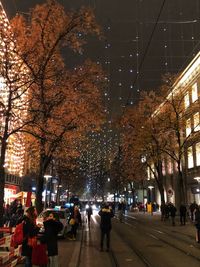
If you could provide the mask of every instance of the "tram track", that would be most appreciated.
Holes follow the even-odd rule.
[[[177,250],[187,256],[191,258],[199,263],[200,261],[200,256],[196,256],[194,253],[190,252],[187,250],[178,246],[173,243],[172,244],[173,240],[170,242],[163,238],[158,235],[159,233],[152,228],[151,230],[155,231],[158,234],[153,234],[148,230],[149,231],[144,231],[144,229],[142,229],[143,233],[163,243],[172,248]],[[142,252],[135,248],[134,248],[132,244],[126,240],[123,239],[123,240],[133,251],[135,253],[142,259],[144,259],[145,266],[152,266],[152,267],[154,266],[150,263],[148,261],[142,253]],[[176,238],[174,235],[167,232],[164,232],[163,229],[161,233],[169,236],[174,239],[178,240],[178,241],[183,243],[189,247],[190,247],[191,243],[181,238],[176,236]],[[135,231],[136,226],[129,223],[125,222],[126,225],[134,229]],[[147,225],[141,221],[139,221],[139,227],[142,224],[147,227]],[[199,247],[195,246],[192,247],[199,250]],[[123,235],[120,235],[119,234],[119,231],[118,234],[120,236],[120,238],[123,238]],[[138,232],[138,227],[137,230]],[[198,251],[197,252],[198,254]]]
[[[161,239],[160,234],[162,234],[172,238],[174,238],[179,241],[189,246],[191,246],[191,242],[184,239],[183,236],[187,238],[192,239],[194,242],[194,237],[193,237],[190,235],[176,231],[173,229],[171,232],[169,229],[159,230],[154,227],[152,227],[151,230],[155,233],[157,234],[156,237],[160,240],[164,242],[166,242],[162,237]],[[139,222],[138,220],[140,227],[141,225],[141,224],[145,227],[147,227],[146,223],[140,220]],[[134,228],[136,227],[129,223],[125,222],[128,225]],[[199,249],[199,246],[192,244],[193,247]],[[176,234],[180,235],[182,236],[178,236],[174,237],[174,234],[170,233],[172,232]],[[128,220],[134,220],[136,219],[131,219],[131,217],[128,217]],[[159,236],[157,236],[158,234]]]
[[[130,243],[130,242],[124,239],[124,235],[123,237],[121,233],[120,235],[118,231],[117,233],[118,237],[123,240],[124,244],[125,242],[126,246],[128,246],[132,253],[134,257],[137,256],[137,257],[141,263],[140,266],[147,267],[158,267],[154,265],[153,265],[147,258],[142,251],[137,248],[131,244]],[[111,255],[113,262],[116,264],[111,266],[113,267],[124,267],[124,265],[122,266],[122,265],[120,266],[119,262],[118,262],[116,253],[112,250],[111,249],[110,257]]]
[[[161,242],[157,246],[156,243],[152,246],[165,247],[161,245],[164,244],[170,249],[171,247],[174,251],[176,250],[183,255],[192,259],[192,262],[197,262],[194,264],[199,264],[200,260],[200,256],[198,256],[197,251],[198,247],[192,248],[195,249],[194,254],[189,248],[190,242],[167,232],[162,229],[159,231],[153,226],[148,230],[148,225],[140,221],[135,225],[132,218],[126,218],[125,222],[121,224],[124,225],[124,224],[140,233],[140,230],[144,235],[148,236],[156,241]],[[123,265],[122,263],[122,259],[117,250],[115,246],[111,249],[109,253],[105,252],[101,252],[104,259],[106,256],[108,261],[106,266],[115,267],[120,267],[133,266],[129,264],[126,265],[126,260],[134,261],[134,266],[139,267],[156,267],[158,266],[155,261],[152,261],[152,258],[144,251],[142,247],[138,247],[137,243],[134,244],[133,239],[130,238],[130,233],[128,237],[124,234],[123,227],[119,227],[119,225],[116,221],[118,228],[116,232],[114,228],[114,230],[116,235],[118,239],[123,241],[123,244],[128,248],[130,259],[123,258]],[[81,263],[81,259],[83,260],[86,252],[91,250],[92,247],[95,251],[99,249],[97,242],[94,238],[90,238],[89,233],[91,232],[86,227],[86,225],[83,225],[81,230],[80,247],[77,263],[75,267],[83,266],[83,261]],[[178,241],[178,245],[172,240]],[[168,239],[170,240],[166,240],[164,234]],[[138,261],[135,266],[135,260]]]

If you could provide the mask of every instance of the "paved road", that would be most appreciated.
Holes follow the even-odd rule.
[[[59,257],[60,267],[113,267],[117,266],[122,267],[179,267],[200,267],[200,245],[195,242],[195,227],[189,220],[185,226],[180,226],[177,217],[176,226],[172,226],[170,221],[162,222],[160,220],[160,214],[153,215],[140,213],[128,213],[122,224],[115,217],[113,220],[113,228],[111,234],[111,252],[100,252],[99,247],[100,232],[99,231],[99,217],[93,214],[91,225],[90,229],[86,223],[84,225],[84,231],[82,236],[80,229],[77,241],[59,240]],[[81,250],[80,258],[79,256],[80,248]],[[81,244],[81,238],[83,242]]]

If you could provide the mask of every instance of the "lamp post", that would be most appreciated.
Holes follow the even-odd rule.
[[[47,203],[47,191],[48,179],[53,177],[50,175],[44,175],[44,177],[46,182],[45,185],[46,183],[45,188],[45,196],[44,209],[46,209]]]

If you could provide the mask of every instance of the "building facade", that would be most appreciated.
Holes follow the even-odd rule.
[[[200,51],[182,73],[175,82],[170,93],[166,98],[170,98],[171,96],[176,97],[181,95],[182,99],[182,115],[184,123],[182,125],[181,133],[183,141],[184,151],[184,155],[182,158],[181,166],[184,178],[186,189],[186,200],[187,204],[191,203],[195,200],[200,205]],[[167,157],[163,162],[163,168],[165,197],[165,201],[174,203],[175,205],[179,205],[180,188],[178,183],[177,174],[177,164]],[[155,182],[150,172],[148,174],[149,183],[152,188],[150,193],[154,195],[153,197],[160,205],[160,195]]]

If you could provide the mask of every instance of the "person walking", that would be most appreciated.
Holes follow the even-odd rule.
[[[43,226],[44,224],[44,236],[42,237],[42,241],[44,241],[47,245],[47,249],[49,262],[48,267],[58,267],[58,245],[57,236],[59,232],[63,229],[63,225],[59,220],[57,217],[56,219],[53,213],[50,213],[48,217],[44,219]]]
[[[101,218],[100,226],[101,232],[100,249],[100,251],[103,251],[104,241],[105,235],[106,237],[106,243],[107,247],[106,251],[108,252],[110,248],[110,232],[112,227],[111,223],[111,219],[114,215],[112,209],[108,207],[110,206],[108,204],[104,204],[100,211],[98,213]]]
[[[165,221],[165,213],[166,207],[164,206],[166,206],[165,202],[162,202],[160,207],[161,213],[161,221]]]
[[[120,222],[123,222],[123,218],[125,213],[125,206],[124,202],[119,202],[118,205],[118,217]]]
[[[90,227],[90,222],[91,216],[93,213],[91,205],[90,204],[86,210],[87,216],[88,224]]]
[[[69,240],[76,240],[77,230],[80,224],[81,225],[82,225],[82,221],[80,212],[78,206],[75,206],[72,212],[70,217],[69,222],[70,222],[72,218],[74,222],[75,223],[71,224],[71,235],[73,236],[69,237]]]
[[[199,243],[200,243],[200,206],[197,206],[197,208],[195,210],[194,216],[195,220],[196,234],[196,242]]]
[[[177,209],[176,208],[172,203],[169,203],[169,211],[172,221],[172,225],[175,226],[175,218]]]
[[[180,206],[179,213],[180,211],[180,223],[181,225],[185,225],[186,223],[186,218],[187,210],[186,206],[182,203]]]
[[[23,222],[23,233],[24,239],[22,245],[22,251],[21,255],[24,256],[25,256],[25,267],[32,267],[32,260],[31,262],[32,256],[32,246],[29,245],[29,238],[33,238],[37,236],[38,233],[40,228],[36,225],[37,212],[35,208],[36,207],[29,207],[26,211],[26,215],[22,218],[21,222]],[[20,221],[19,222],[20,224]]]
[[[189,207],[191,220],[193,223],[194,219],[195,216],[194,215],[197,208],[198,210],[198,206],[196,202],[194,201],[195,202],[191,203]]]

